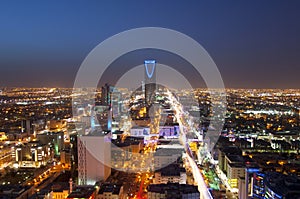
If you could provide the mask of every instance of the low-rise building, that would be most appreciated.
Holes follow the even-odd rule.
[[[46,145],[42,144],[38,141],[30,141],[30,142],[18,145],[19,146],[14,147],[14,149],[12,153],[12,156],[15,160],[16,164],[14,164],[18,167],[23,168],[38,168],[43,165],[46,165],[48,160],[50,160],[52,156],[49,145]]]
[[[96,198],[99,199],[122,199],[124,198],[123,187],[122,185],[112,184],[102,184],[99,190]]]
[[[13,185],[0,185],[0,198],[4,198],[2,199],[8,198],[23,199],[27,199],[28,197],[29,194],[30,196],[33,192],[33,188],[29,186]]]
[[[64,148],[64,132],[61,131],[57,132],[50,132],[45,131],[38,133],[36,136],[37,140],[39,140],[41,144],[46,145],[51,145],[55,154],[55,155],[59,155],[60,153]]]
[[[184,148],[163,148],[159,149],[155,152],[153,160],[154,170],[159,169],[171,164],[175,162],[181,157],[184,150],[182,149]]]
[[[58,183],[55,183],[51,186],[51,190],[49,194],[49,199],[63,199],[67,198],[70,193],[70,186],[68,182],[56,182]]]
[[[79,199],[77,198],[84,199],[95,199],[96,197],[96,188],[95,190],[94,186],[77,186],[67,197],[66,199]]]
[[[160,169],[155,172],[153,182],[155,184],[160,184],[175,183],[186,184],[186,181],[187,177],[185,169],[179,166],[179,164],[172,164]]]
[[[197,186],[190,185],[186,184],[172,183],[169,183],[165,184],[150,184],[148,187],[148,199],[164,199],[168,198],[177,199],[198,199],[200,198],[200,194]]]

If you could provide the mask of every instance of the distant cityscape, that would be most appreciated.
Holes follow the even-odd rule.
[[[280,198],[293,199],[300,198],[300,146],[299,131],[300,89],[226,89],[226,104],[216,104],[226,108],[223,127],[217,140],[213,140],[208,136],[210,131],[216,131],[211,124],[211,117],[222,119],[222,115],[214,115],[210,90],[202,88],[181,90],[171,89],[155,84],[155,60],[145,61],[145,79],[140,88],[134,91],[106,84],[93,92],[95,104],[90,104],[89,99],[85,97],[88,91],[84,89],[79,91],[72,88],[2,88],[0,98],[1,107],[0,122],[0,139],[1,143],[0,164],[1,175],[0,180],[0,198],[41,198],[48,199],[73,198],[104,199],[147,198],[151,199],[162,198],[235,198],[245,199]],[[150,73],[147,64],[154,64]]]

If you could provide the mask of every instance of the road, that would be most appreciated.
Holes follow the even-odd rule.
[[[168,98],[172,104],[172,108],[174,108],[176,113],[175,116],[179,125],[181,134],[180,138],[181,142],[185,147],[185,149],[187,153],[187,158],[192,169],[192,172],[195,180],[198,185],[198,189],[200,193],[200,199],[213,199],[213,198],[205,183],[205,182],[190,152],[191,151],[186,137],[187,132],[191,131],[196,133],[196,129],[193,128],[193,122],[190,118],[187,112],[184,111],[182,106],[173,95],[169,90],[167,93]]]

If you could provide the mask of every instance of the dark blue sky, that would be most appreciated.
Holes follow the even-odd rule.
[[[39,87],[43,86],[60,87],[72,87],[76,73],[85,56],[99,43],[112,35],[131,28],[154,26],[173,29],[188,35],[199,42],[208,52],[216,63],[223,77],[226,87],[249,88],[300,88],[300,1],[278,1],[274,0],[266,1],[173,1],[142,1],[137,1],[0,1],[0,87],[7,86],[26,86]]]

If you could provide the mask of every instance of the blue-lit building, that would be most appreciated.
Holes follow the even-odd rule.
[[[296,176],[290,176],[275,172],[269,172],[271,173],[266,173],[264,180],[265,188],[265,193],[264,198],[267,199],[299,199],[300,197],[300,179]]]
[[[263,199],[264,197],[265,191],[264,180],[265,174],[260,172],[258,172],[253,174],[253,187],[252,194],[253,192],[252,198],[255,199]]]
[[[262,173],[259,172],[254,174],[253,183],[253,194],[251,198],[256,199],[299,199],[300,197],[300,180],[297,176],[285,175],[281,173],[276,172],[272,172]]]

